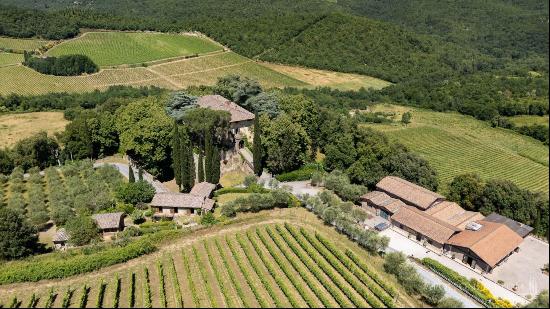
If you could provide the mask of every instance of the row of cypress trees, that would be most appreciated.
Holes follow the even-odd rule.
[[[218,147],[214,145],[211,132],[206,132],[205,137],[204,152],[202,147],[197,147],[199,154],[197,170],[195,166],[194,155],[194,146],[185,127],[181,127],[175,124],[172,140],[172,154],[174,174],[176,182],[181,192],[189,192],[194,185],[197,179],[199,183],[204,181],[217,184],[220,178],[220,151]]]

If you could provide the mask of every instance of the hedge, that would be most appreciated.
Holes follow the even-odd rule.
[[[235,193],[268,193],[271,191],[268,189],[264,188],[260,186],[251,186],[249,187],[232,187],[222,188],[214,192],[214,197],[216,197],[224,194]]]
[[[323,171],[323,166],[316,164],[307,164],[299,169],[285,173],[281,174],[275,176],[276,179],[281,182],[298,181],[303,181],[311,179],[314,173],[319,171]]]
[[[0,267],[0,284],[4,284],[22,282],[34,282],[49,279],[60,279],[75,275],[93,271],[116,264],[125,262],[134,258],[153,252],[156,248],[149,239],[139,239],[123,247],[116,247],[88,255],[78,255],[61,258],[57,255],[53,255],[53,257],[48,259],[35,261],[31,260],[9,263]]]
[[[485,303],[489,307],[510,307],[512,306],[508,301],[496,298],[490,293],[485,292],[486,288],[475,280],[471,281],[466,278],[455,271],[445,266],[437,261],[430,258],[424,258],[421,263],[460,287],[461,288],[479,300]]]

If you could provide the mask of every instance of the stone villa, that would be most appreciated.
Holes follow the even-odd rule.
[[[195,185],[192,189],[190,193],[184,193],[164,192],[156,193],[150,204],[154,211],[153,217],[158,219],[163,218],[173,218],[178,216],[195,215],[199,215],[206,211],[211,211],[214,207],[215,202],[210,197],[216,185],[206,182],[202,182]]]
[[[512,254],[517,251],[524,238],[530,234],[532,228],[497,214],[492,214],[486,217],[480,213],[465,210],[454,202],[446,201],[444,197],[436,193],[397,177],[389,176],[381,180],[376,186],[376,191],[369,192],[361,197],[362,207],[367,210],[390,221],[395,226],[417,240],[425,243],[435,249],[463,262],[473,268],[486,272],[490,272],[504,261]]]

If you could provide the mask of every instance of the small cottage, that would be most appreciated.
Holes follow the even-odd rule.
[[[96,221],[96,222],[100,231],[103,233],[113,233],[118,232],[124,230],[124,212],[118,212],[114,213],[96,214],[91,217]]]

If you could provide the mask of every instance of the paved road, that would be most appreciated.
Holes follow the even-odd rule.
[[[390,238],[389,249],[396,251],[400,251],[409,256],[413,256],[420,259],[425,257],[429,257],[456,271],[460,274],[468,278],[474,278],[484,284],[491,292],[491,293],[497,297],[501,297],[510,301],[515,304],[526,304],[528,300],[515,293],[486,278],[465,265],[446,256],[438,254],[429,250],[418,243],[410,239],[391,228],[379,233]]]
[[[160,182],[154,179],[154,177],[145,171],[144,172],[143,179],[151,184],[155,189],[156,193],[165,192],[169,192],[169,190]],[[94,163],[94,168],[105,165],[110,165],[115,167],[124,177],[129,178],[129,169],[128,164],[118,163]],[[138,179],[138,168],[133,168],[134,175],[135,179]]]

